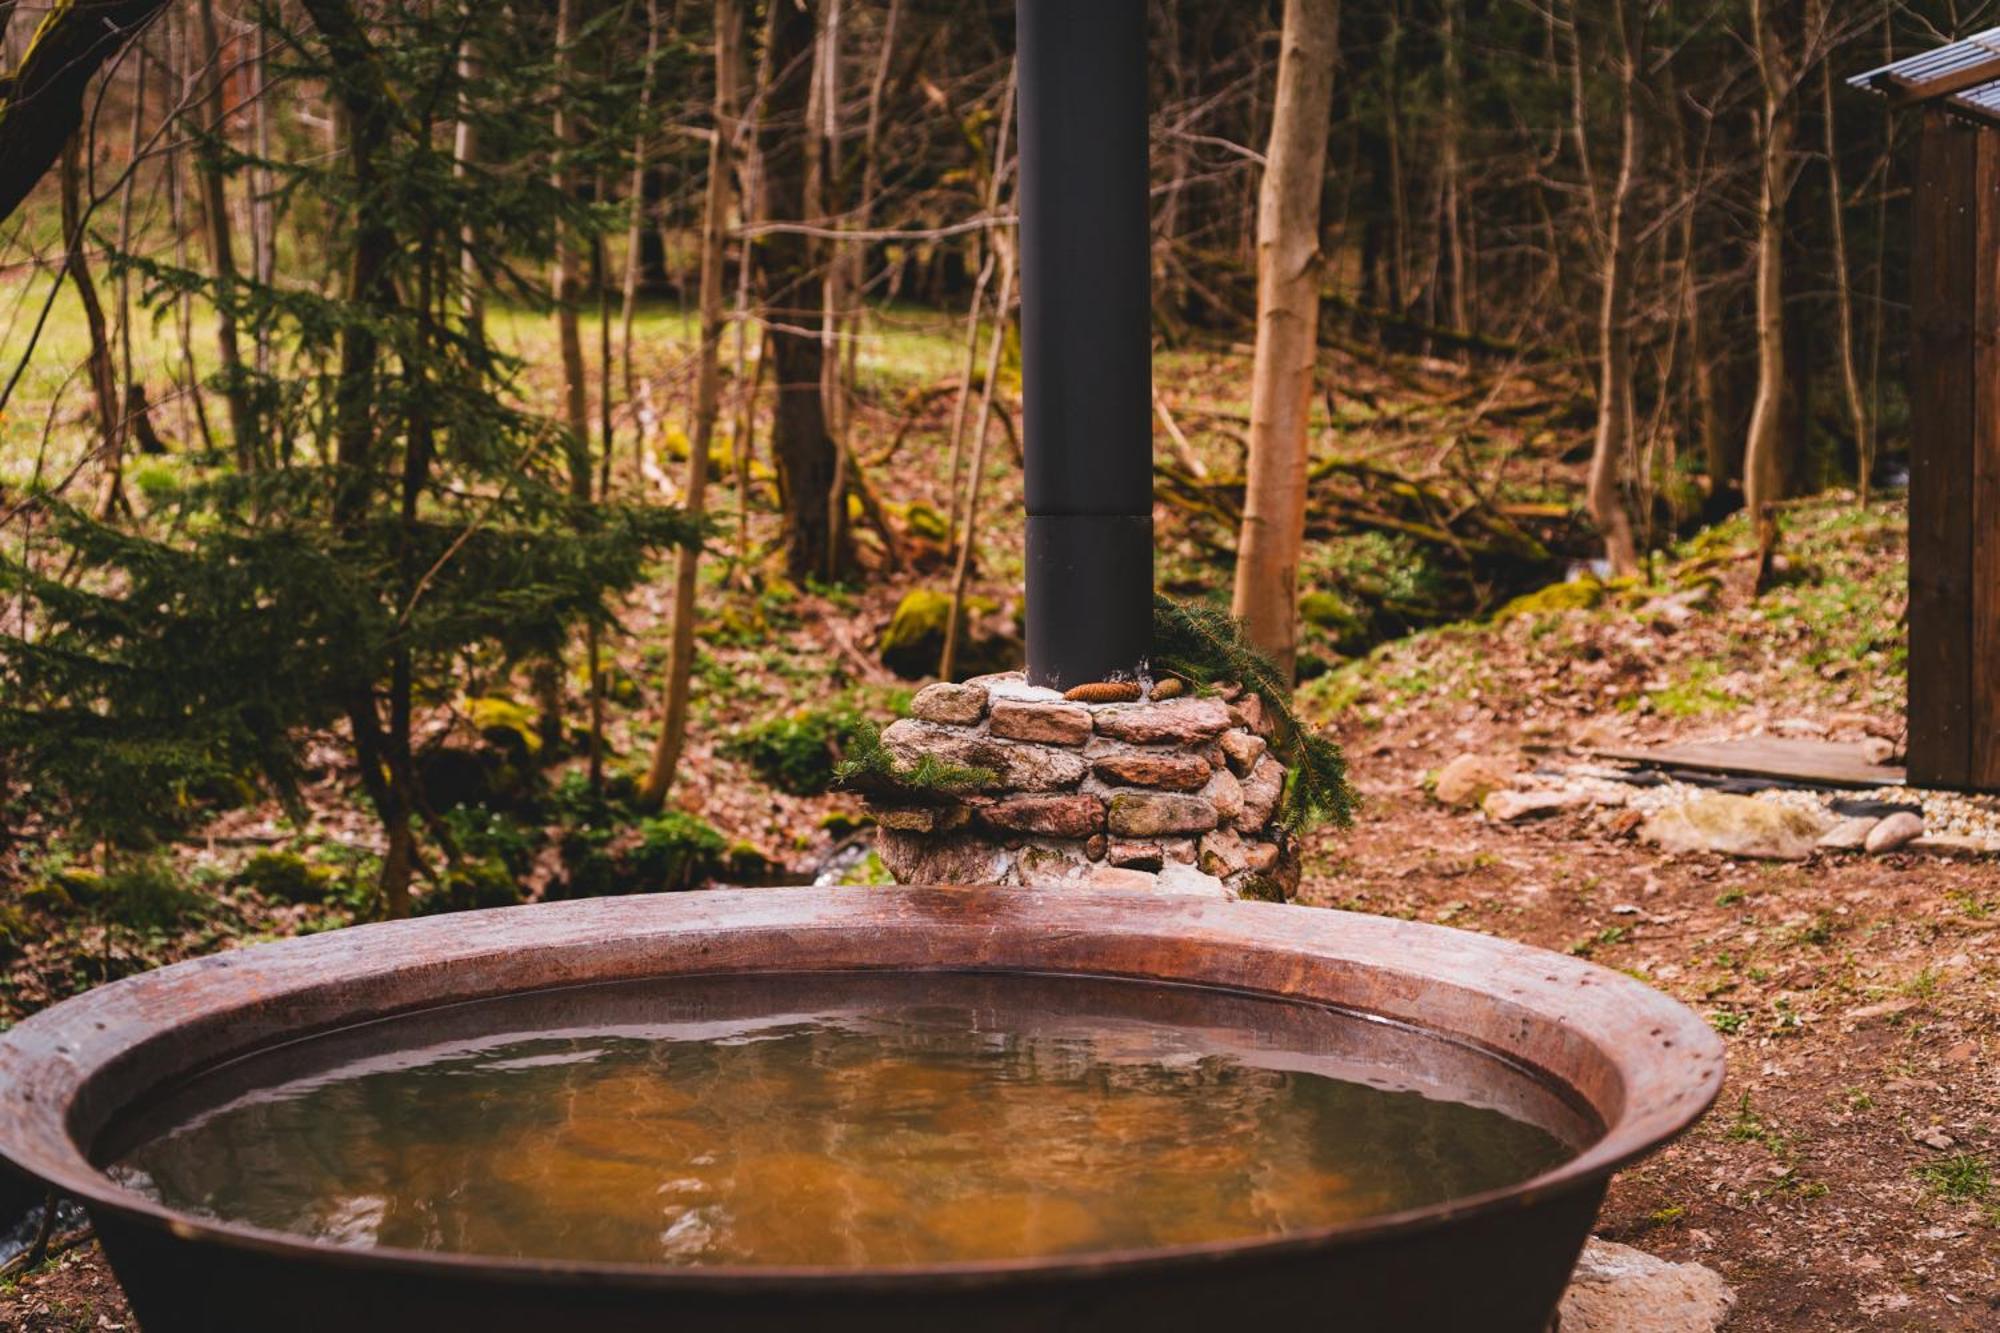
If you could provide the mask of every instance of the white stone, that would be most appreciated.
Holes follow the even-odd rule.
[[[1640,830],[1641,837],[1670,853],[1707,851],[1729,856],[1759,859],[1802,860],[1808,857],[1831,822],[1823,814],[1776,802],[1722,793],[1702,792],[1654,814]]]
[[[1509,786],[1517,767],[1511,760],[1487,755],[1467,753],[1454,757],[1439,773],[1433,788],[1433,796],[1444,805],[1467,808],[1479,805],[1489,793]]]
[[[1489,792],[1480,806],[1488,818],[1497,822],[1516,822],[1591,803],[1586,793],[1558,790],[1521,791],[1508,789]]]
[[[1158,891],[1227,900],[1234,897],[1221,880],[1190,865],[1170,860],[1156,876]]]
[[[1836,851],[1853,851],[1862,849],[1865,845],[1869,834],[1880,821],[1874,816],[1851,816],[1843,818],[1819,838],[1817,845],[1822,849]]]
[[[1716,1271],[1695,1263],[1671,1263],[1624,1245],[1592,1238],[1587,1242],[1560,1305],[1556,1327],[1562,1333],[1712,1333],[1721,1327],[1735,1305],[1736,1295]]]
[[[1885,817],[1868,833],[1864,845],[1869,854],[1882,854],[1899,849],[1924,834],[1924,823],[1921,817],[1908,811],[1899,811]]]

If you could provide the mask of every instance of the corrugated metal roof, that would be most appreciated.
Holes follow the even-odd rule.
[[[1885,90],[1899,85],[1916,92],[1923,84],[1937,82],[2000,57],[2000,27],[1993,27],[1931,51],[1909,57],[1855,76],[1847,81],[1854,87],[1872,90]]]

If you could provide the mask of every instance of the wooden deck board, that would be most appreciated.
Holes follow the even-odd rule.
[[[1906,771],[1901,767],[1868,763],[1857,744],[1798,738],[1751,737],[1718,742],[1675,744],[1628,750],[1602,749],[1591,751],[1594,757],[1661,768],[1676,768],[1860,789],[1906,785]]]

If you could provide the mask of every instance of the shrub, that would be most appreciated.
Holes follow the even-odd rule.
[[[236,875],[237,882],[246,885],[268,900],[297,904],[324,902],[333,885],[333,875],[327,868],[313,865],[297,854],[290,852],[265,851],[254,854]]]
[[[416,907],[417,915],[429,915],[518,905],[525,898],[513,873],[498,859],[468,860],[462,862],[448,873],[443,885],[422,896]]]
[[[832,785],[841,756],[861,734],[867,722],[851,704],[843,703],[829,707],[798,710],[786,715],[769,718],[738,731],[723,747],[725,753],[746,763],[767,783],[794,796],[823,794]]]

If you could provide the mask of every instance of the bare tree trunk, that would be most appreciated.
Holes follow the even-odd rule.
[[[1762,531],[1770,504],[1780,497],[1784,474],[1785,323],[1782,279],[1785,205],[1791,188],[1790,155],[1796,115],[1786,55],[1767,0],[1752,0],[1756,63],[1763,92],[1759,151],[1760,185],[1755,234],[1757,383],[1743,461],[1745,501],[1753,521]]]
[[[1387,104],[1384,110],[1391,217],[1389,266],[1390,280],[1390,309],[1399,316],[1406,313],[1406,305],[1411,299],[1410,287],[1409,230],[1407,211],[1407,187],[1402,138],[1399,52],[1402,26],[1401,0],[1391,0],[1389,32],[1383,54],[1388,90]]]
[[[847,490],[851,469],[848,448],[848,403],[839,333],[847,300],[846,241],[829,244],[822,279],[820,321],[821,359],[821,393],[827,432],[834,449],[834,474],[827,498],[829,531],[840,537],[847,528]],[[820,0],[823,19],[817,34],[813,92],[815,106],[807,113],[816,148],[808,172],[807,194],[813,208],[835,226],[841,211],[840,102],[841,0]],[[836,580],[839,543],[830,544],[823,576],[830,581]]]
[[[577,306],[578,266],[575,227],[559,221],[550,279],[551,297],[556,320],[562,373],[563,421],[572,496],[580,500],[590,499],[591,479],[587,385]],[[576,0],[558,0],[555,37],[555,72],[558,88],[554,103],[554,159],[551,185],[564,200],[572,196],[574,183],[569,160],[577,137],[568,105],[568,85],[573,68],[571,48],[577,28]],[[552,759],[561,746],[563,695],[560,664],[554,660],[538,664],[532,676],[540,710],[541,754]]]
[[[79,130],[66,145],[60,159],[60,216],[66,248],[66,269],[84,311],[89,342],[87,365],[98,419],[104,482],[101,510],[108,514],[123,502],[121,480],[124,437],[114,375],[113,359],[104,314],[88,261],[82,197],[83,190],[82,137],[87,131]]]
[[[767,324],[776,388],[771,446],[783,503],[787,574],[797,581],[845,572],[853,561],[844,512],[828,502],[835,493],[836,448],[828,430],[822,384],[823,343],[815,324],[823,313],[817,269],[823,247],[801,232],[776,232],[763,237],[755,248],[764,274]],[[772,221],[798,223],[810,218],[808,157],[816,155],[817,131],[809,120],[815,23],[811,10],[791,3],[770,6],[760,146],[767,215]]]
[[[1838,353],[1844,394],[1856,443],[1859,505],[1868,506],[1875,451],[1872,420],[1864,402],[1857,366],[1844,201],[1839,160],[1831,62],[1822,62],[1822,110],[1827,161],[1834,286],[1838,318]]]
[[[964,613],[964,600],[977,530],[977,504],[984,468],[985,448],[999,366],[1014,296],[1016,270],[1012,246],[997,231],[993,236],[1001,276],[995,310],[994,324],[989,343],[980,406],[973,429],[973,451],[965,511],[965,520],[955,564],[951,599],[939,669],[940,680],[954,680],[959,636]]]
[[[191,435],[190,424],[199,432],[204,452],[213,455],[216,445],[207,415],[194,348],[192,294],[183,287],[175,298],[175,323],[183,377],[181,433],[184,439]],[[170,148],[163,162],[173,234],[176,266],[186,272],[191,266],[188,241],[187,192],[180,150]],[[169,10],[167,38],[169,68],[181,84],[181,96],[185,101],[194,78],[186,17]]]
[[[251,172],[250,220],[252,235],[252,266],[256,281],[268,288],[275,280],[275,214],[272,171],[267,164],[271,159],[270,90],[267,81],[267,61],[270,36],[268,27],[259,23],[255,32],[256,50],[251,64],[252,86],[252,136],[258,164]],[[259,321],[255,331],[255,364],[260,377],[270,374],[272,354],[269,321]]]
[[[1587,506],[1606,544],[1607,560],[1614,575],[1625,577],[1639,572],[1631,520],[1620,490],[1632,444],[1633,403],[1632,333],[1633,242],[1630,210],[1638,172],[1640,125],[1633,91],[1643,39],[1628,0],[1616,0],[1612,7],[1617,52],[1620,99],[1620,150],[1618,174],[1610,196],[1604,228],[1603,288],[1598,329],[1600,386],[1597,423],[1587,491]]]
[[[453,172],[455,179],[463,181],[470,177],[480,151],[477,122],[470,108],[471,91],[483,78],[480,56],[474,45],[475,38],[469,34],[461,46],[456,68],[460,84],[458,115],[454,127]],[[474,227],[467,222],[459,239],[461,254],[462,315],[468,335],[477,342],[484,339],[484,289],[477,257],[478,236]]]
[[[1274,111],[1258,212],[1258,317],[1251,389],[1251,421],[1246,495],[1231,609],[1244,621],[1251,642],[1268,653],[1288,680],[1294,672],[1297,646],[1297,582],[1303,540],[1309,446],[1308,424],[1316,359],[1320,271],[1319,223],[1339,14],[1337,0],[1286,0]]]
[[[117,279],[118,322],[117,329],[121,377],[124,388],[126,433],[136,435],[142,448],[158,448],[158,440],[152,435],[144,387],[135,376],[131,325],[132,319],[130,271],[121,266]],[[135,201],[147,89],[147,74],[150,63],[142,49],[136,68],[127,147],[132,166],[121,189],[118,241],[120,255],[131,253],[134,235]],[[101,501],[101,510],[108,513],[122,498],[122,493],[114,494],[113,487],[120,487],[122,469],[112,474]]]
[[[753,266],[747,242],[740,250],[733,317],[735,397],[732,418],[732,453],[737,483],[738,519],[735,535],[735,575],[740,580],[748,580],[749,516],[752,490],[751,465],[753,461],[756,399],[768,361],[761,336],[754,371],[749,361],[750,291]],[[742,159],[738,214],[746,224],[755,220],[758,196],[754,140],[744,133],[739,121],[739,154]]]
[[[1451,330],[1463,333],[1469,330],[1465,244],[1462,226],[1459,95],[1461,79],[1456,26],[1457,0],[1443,0],[1440,40],[1442,51],[1441,204],[1446,264],[1445,271],[1449,285],[1447,315]]]
[[[198,164],[208,256],[217,283],[216,332],[237,467],[244,472],[254,470],[260,463],[258,431],[245,379],[233,306],[237,281],[230,216],[224,177],[219,167]],[[219,34],[212,0],[202,0],[197,11],[203,49],[205,91],[201,101],[204,128],[214,143],[227,141],[227,116]]]
[[[636,399],[636,383],[633,332],[643,258],[643,240],[646,221],[646,183],[655,77],[660,35],[659,0],[647,0],[647,36],[644,83],[640,95],[640,125],[634,140],[629,192],[631,213],[628,225],[620,317],[624,396],[629,404]],[[724,17],[719,7],[716,20],[720,24]],[[639,448],[646,447],[642,437]]]
[[[880,146],[883,102],[893,58],[903,0],[891,0],[884,21],[877,62],[869,87],[863,137],[861,190],[853,211],[853,228],[864,231],[870,227],[876,198],[881,188]],[[847,269],[844,285],[849,305],[843,316],[849,336],[843,348],[844,378],[850,392],[858,382],[858,360],[865,307],[863,297],[866,284],[866,242],[852,241],[844,244],[843,260]],[[851,466],[859,466],[854,463],[850,423],[845,421],[841,439]],[[851,417],[851,403],[846,412]]]
[[[999,124],[987,184],[985,204],[988,227],[978,234],[983,254],[968,311],[962,359],[961,379],[955,401],[949,448],[946,548],[950,548],[956,541],[959,518],[959,494],[967,415],[972,393],[979,332],[985,295],[997,263],[997,248],[993,243],[992,220],[997,214],[1001,186],[1005,171],[1014,108],[1017,68],[1011,68],[1002,95]]]
[[[697,520],[704,514],[709,455],[720,404],[720,352],[725,325],[724,262],[737,127],[743,23],[742,0],[717,0],[715,20],[715,104],[703,222],[700,288],[701,338],[694,423],[683,503],[686,512]],[[689,708],[699,547],[689,546],[677,551],[671,637],[663,724],[639,798],[642,808],[658,808],[672,782],[684,744]]]

